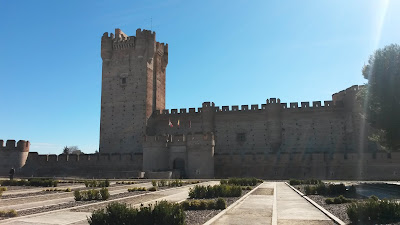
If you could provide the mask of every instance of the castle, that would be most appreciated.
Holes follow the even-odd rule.
[[[212,102],[203,102],[200,108],[178,109],[165,110],[165,92],[166,70],[168,62],[168,45],[156,41],[155,32],[137,29],[136,36],[129,36],[117,28],[114,34],[104,33],[101,39],[102,82],[100,134],[100,154],[66,155],[41,155],[30,152],[25,164],[19,171],[28,176],[142,177],[159,178],[183,177],[201,178],[253,176],[270,179],[303,178],[336,179],[396,179],[400,171],[400,153],[389,153],[378,151],[378,147],[367,139],[371,129],[360,115],[361,109],[355,98],[360,86],[353,86],[343,91],[333,94],[332,100],[283,104],[278,98],[270,98],[263,104],[218,107]]]

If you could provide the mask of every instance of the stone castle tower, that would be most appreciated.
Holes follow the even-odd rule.
[[[119,29],[115,29],[115,37],[111,32],[110,37],[107,32],[103,35],[101,41],[102,73],[101,116],[100,131],[100,153],[117,153],[142,152],[142,138],[145,134],[147,120],[155,110],[160,110],[165,108],[165,91],[166,69],[168,62],[168,45],[163,43],[156,42],[155,32],[138,29],[135,36],[128,36]]]

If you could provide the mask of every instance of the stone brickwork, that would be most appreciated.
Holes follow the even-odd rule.
[[[119,29],[115,29],[115,35],[105,32],[101,40],[101,56],[103,61],[102,78],[101,113],[100,132],[100,153],[125,152],[142,152],[142,145],[141,141],[142,137],[145,133],[147,119],[155,109],[165,109],[165,73],[168,60],[168,45],[156,42],[155,33],[147,30],[143,30],[138,29],[135,36],[128,36]]]
[[[25,141],[21,140],[16,143],[16,141],[14,140],[8,140],[6,141],[6,145],[4,147],[4,141],[0,139],[0,175],[3,176],[8,175],[9,172],[11,168],[13,168],[18,171],[20,168],[24,166],[29,153],[30,144],[29,141]]]

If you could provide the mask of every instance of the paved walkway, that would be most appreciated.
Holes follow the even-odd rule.
[[[294,224],[303,225],[328,225],[335,224],[334,222],[319,210],[285,184],[281,182],[276,184],[277,193],[277,221],[279,225],[290,225]]]
[[[211,225],[238,225],[249,224],[253,225],[264,224],[272,224],[272,220],[274,197],[274,183],[270,182],[261,184],[257,189],[250,193],[245,199],[229,210]]]

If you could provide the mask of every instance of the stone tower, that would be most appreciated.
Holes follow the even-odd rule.
[[[155,33],[148,30],[137,29],[136,36],[128,36],[119,29],[115,29],[115,37],[111,32],[110,37],[107,32],[101,38],[102,75],[101,114],[100,131],[100,153],[109,153],[116,152],[120,153],[135,152],[142,152],[142,138],[145,133],[147,120],[151,115],[154,110],[160,110],[165,108],[165,92],[166,68],[168,61],[168,45],[163,43],[156,42]]]

